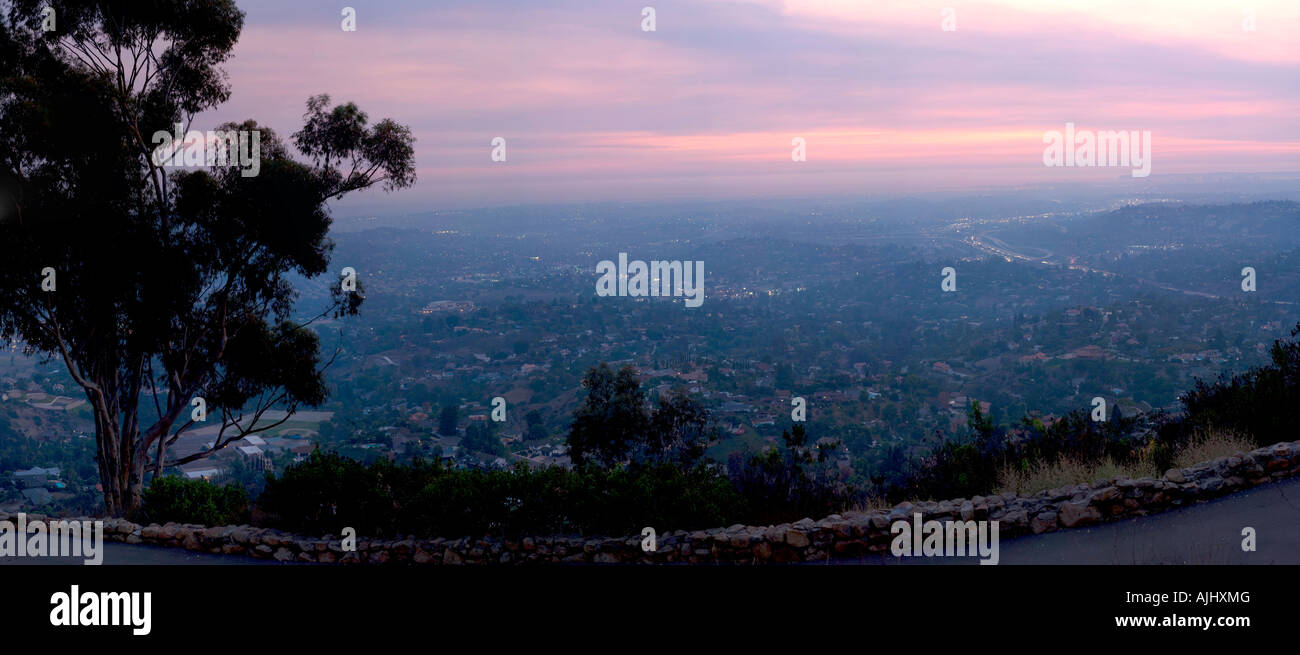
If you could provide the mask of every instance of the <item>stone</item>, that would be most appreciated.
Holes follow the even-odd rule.
[[[1001,521],[1002,524],[1008,525],[1018,529],[1024,529],[1028,524],[1029,520],[1028,513],[1022,509],[1017,509],[1006,512]]]
[[[1066,503],[1060,506],[1059,517],[1062,525],[1067,528],[1091,524],[1101,520],[1101,515],[1098,509],[1089,505],[1077,503]]]
[[[1223,487],[1224,483],[1223,479],[1217,476],[1210,476],[1198,482],[1196,486],[1208,493],[1212,493],[1216,492]]]
[[[201,534],[203,538],[209,540],[218,540],[223,539],[230,533],[231,528],[224,526],[215,526],[204,529]]]
[[[286,547],[280,547],[274,552],[274,557],[277,561],[284,562],[292,560],[294,556],[293,552]]]
[[[449,548],[444,551],[442,563],[450,565],[461,565],[464,561],[460,554]]]
[[[887,522],[911,519],[914,507],[915,507],[911,502],[903,502],[896,506],[888,512]]]
[[[1092,493],[1090,500],[1092,503],[1101,504],[1107,503],[1115,500],[1119,498],[1120,494],[1119,490],[1114,486],[1105,486]]]
[[[1187,481],[1182,469],[1174,468],[1165,472],[1164,479],[1174,483],[1181,484]]]
[[[1058,516],[1056,512],[1043,512],[1035,516],[1030,523],[1030,528],[1034,534],[1040,534],[1046,532],[1055,531],[1057,527],[1057,518]]]
[[[800,530],[792,529],[785,532],[785,543],[796,548],[802,548],[806,547],[810,544],[810,540],[807,534]]]

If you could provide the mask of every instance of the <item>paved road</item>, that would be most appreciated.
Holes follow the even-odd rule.
[[[1286,481],[1267,484],[1212,501],[1149,516],[1041,535],[1001,540],[999,565],[1030,564],[1300,564],[1300,477]],[[972,564],[976,561],[970,558],[918,557],[902,558],[874,556],[833,562],[847,564]],[[1256,535],[1256,552],[1242,552],[1243,527],[1254,527]]]
[[[967,237],[966,243],[982,251],[1006,258],[1081,271],[1095,273],[1108,277],[1125,277],[1121,274],[1080,264],[1068,264],[1050,261],[1051,251],[1046,251],[1048,255],[1041,257],[1032,257],[1012,249],[1013,247],[1000,240],[985,234]],[[1139,277],[1127,276],[1139,283],[1169,291],[1194,296],[1213,299],[1223,299],[1223,296],[1201,291],[1186,289]],[[1263,302],[1279,305],[1296,305],[1296,301],[1272,300],[1264,300]]]
[[[131,545],[115,542],[104,542],[103,565],[274,565],[279,563],[273,560],[268,560],[193,552],[184,549],[145,545]],[[81,565],[85,561],[81,558],[17,557],[0,557],[0,565]]]

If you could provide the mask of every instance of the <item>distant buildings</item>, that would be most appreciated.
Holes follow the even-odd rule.
[[[429,303],[419,311],[420,314],[427,315],[446,313],[461,314],[471,312],[475,309],[474,303],[467,301],[462,301],[440,300]]]
[[[26,500],[35,506],[44,506],[52,503],[54,499],[52,495],[45,489],[40,487],[23,489],[21,493]]]
[[[54,503],[55,497],[48,489],[62,490],[67,486],[59,479],[61,471],[58,467],[34,467],[30,469],[15,471],[12,475],[13,481],[19,488],[22,497],[30,506],[38,507]]]
[[[34,467],[27,470],[20,470],[15,472],[12,477],[20,488],[44,487],[48,483],[57,481],[60,475],[60,469],[56,467],[43,468],[39,467]]]

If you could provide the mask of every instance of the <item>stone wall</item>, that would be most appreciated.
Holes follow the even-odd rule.
[[[917,512],[926,520],[997,520],[1001,537],[1040,533],[1150,514],[1230,493],[1300,473],[1300,441],[1281,443],[1182,469],[1171,469],[1161,478],[1122,478],[1052,490],[1021,498],[1011,494],[934,502],[903,503],[890,510],[803,520],[774,526],[733,526],[708,530],[667,532],[658,536],[656,553],[642,552],[640,535],[618,538],[556,536],[509,539],[490,538],[430,539],[403,538],[387,540],[358,538],[355,551],[345,552],[338,536],[308,537],[248,526],[138,525],[122,519],[105,519],[105,539],[134,544],[149,544],[291,562],[370,564],[400,563],[433,564],[621,563],[777,563],[806,562],[889,552],[891,522],[910,519]]]

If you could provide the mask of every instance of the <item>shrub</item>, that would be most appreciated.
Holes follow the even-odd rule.
[[[853,505],[864,498],[837,481],[826,454],[835,448],[812,448],[807,445],[808,438],[803,426],[797,425],[783,433],[784,449],[773,447],[742,461],[738,458],[730,463],[732,483],[748,507],[747,518],[756,523],[781,522],[805,517],[824,516]]]
[[[1275,340],[1270,353],[1271,363],[1237,375],[1222,378],[1211,384],[1198,379],[1193,388],[1180,398],[1186,412],[1179,430],[1170,430],[1166,437],[1169,441],[1189,441],[1200,431],[1223,430],[1249,437],[1257,447],[1291,439],[1294,432],[1294,416],[1290,409],[1300,404],[1300,339],[1300,324],[1296,324],[1289,341]]]
[[[688,468],[675,464],[621,467],[606,470],[594,467],[530,469],[522,464],[508,470],[455,469],[420,461],[402,467],[382,459],[368,466],[333,453],[314,452],[305,462],[289,467],[280,478],[271,477],[259,504],[271,523],[288,530],[310,534],[337,534],[342,527],[354,527],[359,533],[383,536],[402,534],[449,537],[491,535],[512,537],[558,533],[573,533],[618,535],[635,533],[649,524],[662,530],[713,527],[743,519],[745,504],[721,472],[701,464]]]
[[[409,488],[419,489],[436,468],[418,461],[409,467],[397,467],[383,459],[368,466],[339,454],[318,449],[302,462],[287,468],[281,476],[268,476],[264,493],[259,499],[259,508],[268,514],[268,521],[290,531],[324,534],[337,534],[342,527],[351,527],[363,534],[383,535],[391,532],[397,511],[395,494],[412,493]]]
[[[249,499],[247,493],[241,486],[234,484],[218,486],[203,480],[188,480],[173,476],[154,478],[143,494],[143,511],[147,520],[159,523],[173,522],[202,524],[207,526],[240,524],[249,521]]]

